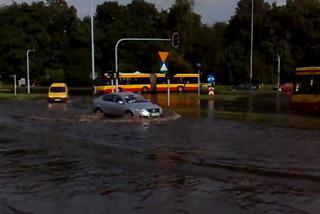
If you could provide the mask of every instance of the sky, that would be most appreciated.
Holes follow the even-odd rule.
[[[202,22],[208,24],[212,24],[216,22],[227,21],[234,15],[238,0],[195,0],[194,11],[202,16]],[[69,5],[73,5],[77,8],[78,16],[83,17],[90,14],[90,0],[66,0]],[[171,5],[175,3],[175,0],[145,0],[146,2],[153,3],[159,10],[164,9],[164,10],[169,9]],[[285,4],[286,0],[265,0],[270,3],[276,2],[279,6]],[[94,9],[97,4],[102,3],[107,0],[93,0]],[[11,4],[13,0],[0,0],[0,4]],[[131,2],[131,0],[118,0],[119,3],[125,5]],[[37,0],[14,0],[18,3],[23,2],[27,2],[29,3]]]

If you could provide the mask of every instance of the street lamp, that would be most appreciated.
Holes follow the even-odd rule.
[[[277,86],[278,90],[280,90],[280,66],[281,60],[279,54],[277,54],[276,57],[277,57],[278,67],[278,71]]]
[[[92,80],[96,79],[95,78],[95,59],[94,54],[95,56],[94,38],[94,25],[93,20],[94,22],[93,17],[93,0],[91,0],[91,50],[92,56],[91,54],[92,60]]]
[[[31,52],[35,52],[35,50],[33,49],[28,49],[27,52],[27,93],[30,94],[30,81],[29,66],[29,53]]]
[[[253,31],[254,17],[253,13],[254,7],[254,0],[252,0],[251,9],[251,40],[250,55],[250,87],[252,87],[252,78],[253,62]]]

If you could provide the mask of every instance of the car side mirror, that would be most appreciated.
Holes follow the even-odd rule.
[[[123,105],[124,103],[124,101],[120,100],[119,99],[118,104]]]

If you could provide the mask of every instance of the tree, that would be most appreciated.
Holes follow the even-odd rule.
[[[251,14],[251,0],[240,0],[235,13],[228,23],[216,23],[210,26],[201,23],[201,16],[193,11],[194,0],[178,0],[167,10],[158,11],[153,4],[140,0],[134,0],[127,5],[121,5],[115,1],[107,1],[98,5],[95,18],[95,43],[96,71],[101,74],[114,70],[114,50],[116,42],[123,37],[171,38],[172,32],[176,31],[180,32],[182,41],[178,49],[172,49],[169,42],[127,42],[121,43],[118,50],[120,72],[158,72],[160,68],[160,62],[157,55],[157,51],[169,51],[169,69],[173,72],[195,72],[194,67],[195,63],[202,63],[202,76],[215,72],[218,82],[229,84],[235,84],[249,81]],[[8,75],[17,74],[18,78],[26,76],[26,49],[37,49],[30,55],[31,69],[31,78],[41,80],[43,84],[49,84],[48,76],[54,76],[65,81],[70,85],[91,85],[90,75],[91,57],[90,18],[86,17],[81,20],[77,17],[76,10],[73,6],[69,6],[66,0],[47,0],[30,4],[13,2],[10,6],[0,7],[0,74],[3,79],[11,80]],[[319,20],[320,4],[319,0],[287,0],[287,5],[281,6],[274,4],[270,5],[263,0],[254,0],[254,63],[253,76],[255,81],[262,81],[266,83],[274,83],[276,79],[276,65],[275,56],[280,54],[282,80],[286,81],[291,79],[294,68],[298,66],[317,66],[320,55],[320,24]]]

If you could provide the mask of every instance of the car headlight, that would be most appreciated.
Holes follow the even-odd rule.
[[[136,110],[139,114],[140,116],[149,117],[150,115],[150,113],[145,109],[136,109]]]

